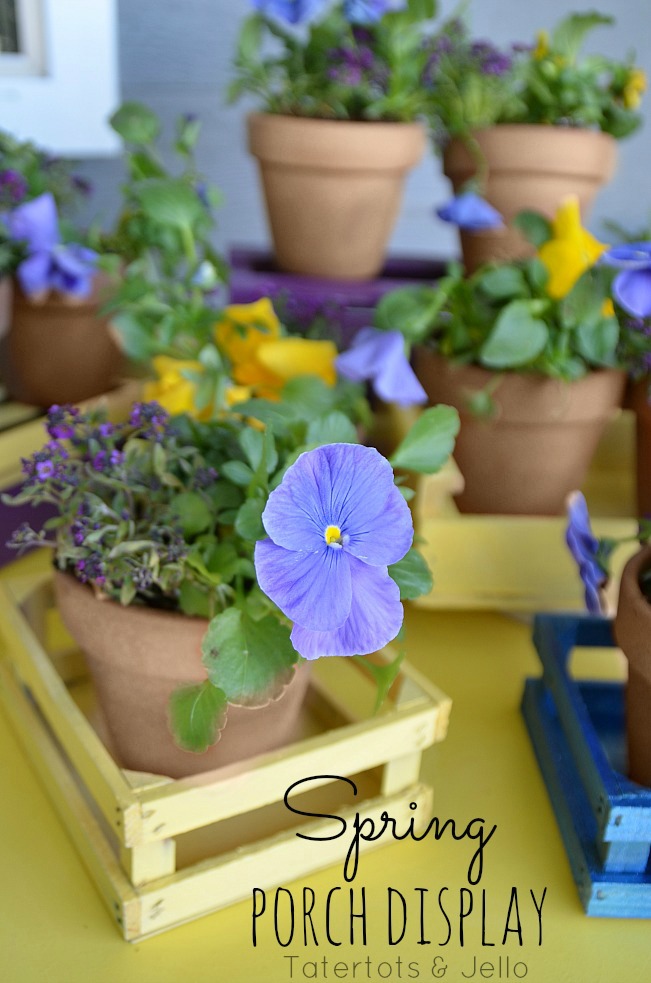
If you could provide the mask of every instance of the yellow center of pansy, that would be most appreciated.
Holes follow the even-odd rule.
[[[329,525],[325,531],[325,540],[327,545],[342,545],[343,539],[341,531],[339,527],[335,525]]]

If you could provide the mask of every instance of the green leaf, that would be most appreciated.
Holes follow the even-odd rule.
[[[377,713],[381,707],[398,675],[399,670],[404,657],[404,651],[402,651],[390,662],[379,665],[370,661],[364,657],[356,656],[355,659],[372,677],[376,684],[377,688],[376,699],[373,712]]]
[[[359,439],[356,428],[352,421],[340,411],[336,411],[321,418],[311,421],[308,427],[306,438],[306,444],[322,445],[332,443],[358,443]]]
[[[457,410],[448,406],[436,406],[425,410],[412,426],[408,433],[390,459],[392,466],[428,474],[438,471],[448,459],[454,447],[455,438],[459,430],[459,418]]]
[[[210,603],[208,595],[205,590],[202,590],[196,585],[185,579],[181,584],[179,591],[179,606],[182,612],[187,615],[208,618],[210,615]]]
[[[529,302],[521,300],[512,302],[500,313],[490,334],[481,349],[480,355],[481,363],[490,368],[508,368],[520,366],[530,362],[543,351],[548,341],[548,330],[546,324],[532,316]]]
[[[601,318],[595,323],[586,322],[579,325],[576,334],[577,347],[581,355],[592,365],[612,366],[616,364],[616,351],[619,338],[619,324],[615,317]]]
[[[118,135],[126,142],[137,144],[150,144],[156,139],[160,130],[160,124],[156,115],[146,105],[133,101],[124,103],[109,119],[109,123]]]
[[[222,475],[227,478],[235,484],[244,487],[248,486],[253,479],[254,475],[250,467],[244,462],[236,460],[232,460],[224,463],[221,468]]]
[[[528,296],[527,284],[521,269],[514,266],[505,265],[505,266],[490,268],[480,275],[476,281],[478,287],[492,299],[502,299]]]
[[[399,562],[388,567],[389,574],[399,587],[401,600],[412,600],[430,593],[433,586],[432,576],[425,560],[420,552],[412,547]]]
[[[195,492],[183,492],[173,498],[170,504],[173,510],[179,517],[184,538],[191,538],[211,527],[213,523],[213,516],[210,509],[202,496]]]
[[[573,13],[566,17],[557,25],[552,34],[550,47],[555,55],[559,55],[565,58],[570,62],[575,62],[586,35],[595,27],[601,25],[610,25],[615,22],[611,16],[601,14],[595,11],[589,11],[584,13]]]
[[[257,621],[237,608],[229,608],[212,619],[202,644],[203,662],[207,669],[210,680],[224,692],[230,704],[248,707],[262,707],[279,697],[293,677],[295,663],[298,657],[290,641],[290,628],[270,614]]]
[[[282,392],[282,398],[294,411],[296,417],[308,421],[314,420],[328,413],[332,408],[334,393],[333,389],[321,380],[312,376],[302,376],[289,380],[284,386]]]
[[[539,213],[533,211],[525,210],[517,214],[514,219],[512,224],[518,229],[531,244],[538,248],[552,238],[553,234],[552,226],[549,220]]]
[[[251,467],[254,472],[258,470],[264,453],[264,440],[263,433],[253,428],[246,428],[240,433],[239,442]]]
[[[380,300],[375,310],[374,319],[375,326],[382,330],[393,331],[400,331],[410,343],[418,343],[424,340],[430,332],[437,316],[447,299],[449,291],[456,278],[448,278],[440,280],[437,288],[421,287],[409,287],[399,288],[384,295]]]
[[[145,362],[154,350],[154,343],[147,325],[140,322],[137,314],[126,311],[111,316],[111,327],[116,330],[120,338],[121,345],[127,356],[137,362]]]
[[[261,518],[262,513],[265,507],[265,501],[260,498],[254,498],[246,500],[240,508],[237,514],[234,525],[236,533],[244,539],[248,541],[254,542],[265,537],[266,533]]]
[[[144,211],[149,218],[158,223],[184,230],[191,228],[202,215],[203,211],[199,198],[193,188],[182,179],[153,179],[137,190],[137,195]]]
[[[220,731],[226,723],[227,701],[224,693],[207,680],[200,684],[179,688],[171,694],[169,707],[172,729],[176,743],[185,750],[202,753],[218,741]]]

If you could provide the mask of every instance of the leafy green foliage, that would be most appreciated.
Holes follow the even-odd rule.
[[[398,563],[389,566],[388,570],[390,575],[400,588],[400,595],[402,600],[413,600],[431,592],[433,585],[432,575],[423,557],[417,550],[412,548]]]
[[[364,657],[356,657],[356,660],[373,679],[377,687],[376,698],[373,712],[377,713],[381,708],[390,691],[393,684],[397,678],[404,656],[404,650],[400,652],[391,662],[375,663]]]
[[[634,131],[640,124],[641,118],[637,108],[641,92],[641,77],[630,58],[622,62],[599,55],[582,55],[581,50],[587,35],[596,28],[614,24],[612,17],[591,11],[570,14],[558,23],[549,37],[542,31],[536,44],[501,50],[484,41],[476,42],[469,34],[467,26],[455,15],[428,41],[431,57],[424,75],[424,83],[429,95],[428,113],[438,144],[443,145],[452,137],[462,138],[477,165],[477,177],[480,182],[485,174],[485,164],[479,147],[473,137],[473,131],[502,123],[567,125],[599,129],[619,139]]]
[[[96,234],[95,246],[101,253],[119,256],[119,273],[105,307],[129,357],[141,362],[160,354],[182,359],[197,359],[213,339],[215,312],[208,300],[212,292],[226,281],[226,264],[211,245],[214,226],[213,208],[219,203],[219,196],[196,169],[194,154],[200,131],[200,123],[195,117],[181,117],[177,122],[173,148],[181,163],[180,172],[173,174],[157,147],[161,126],[156,115],[146,106],[129,101],[111,117],[111,124],[124,141],[128,178],[122,189],[123,205],[113,232]],[[208,402],[208,385],[206,381],[203,397]]]
[[[205,751],[219,739],[219,732],[226,723],[227,700],[224,693],[208,681],[197,685],[179,688],[171,695],[169,708],[172,727],[178,745],[185,750],[200,753]]]
[[[625,357],[623,343],[628,334],[619,327],[615,318],[605,313],[605,302],[610,298],[612,271],[597,265],[586,271],[563,299],[553,299],[547,292],[548,272],[538,258],[480,268],[469,278],[456,269],[435,288],[403,288],[384,296],[381,314],[401,307],[410,312],[410,322],[405,334],[409,341],[414,337],[410,325],[418,324],[418,335],[425,344],[450,359],[480,365],[496,371],[530,371],[570,381],[595,368],[622,364]],[[479,415],[490,415],[493,410],[492,392],[484,391],[476,395],[473,410]],[[543,219],[537,228],[540,233],[548,225]],[[395,319],[393,326],[400,330],[402,321]],[[533,228],[534,223],[527,219],[528,227]]]
[[[202,644],[203,658],[210,681],[224,693],[229,703],[247,707],[260,707],[279,697],[291,679],[298,656],[291,643],[289,627],[270,614],[257,621],[238,608],[231,608],[213,618]]]
[[[456,410],[448,406],[437,406],[426,409],[417,419],[391,458],[391,464],[395,467],[422,473],[430,474],[439,470],[448,459],[453,450],[455,438],[459,430],[459,418]]]
[[[404,9],[386,12],[377,23],[365,25],[363,39],[356,35],[341,3],[332,5],[318,17],[291,30],[279,21],[255,13],[246,19],[240,32],[234,63],[235,77],[228,90],[231,102],[246,94],[254,95],[263,111],[306,117],[363,120],[387,120],[410,121],[423,114],[424,94],[420,83],[427,56],[423,42],[436,10],[435,0],[408,0]],[[358,63],[358,77],[351,77],[350,61]]]

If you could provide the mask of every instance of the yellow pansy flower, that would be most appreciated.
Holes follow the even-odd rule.
[[[533,58],[537,60],[541,60],[546,57],[549,52],[549,33],[545,30],[539,30],[536,35],[536,45],[533,52]]]
[[[232,365],[231,374],[236,386],[232,395],[226,397],[239,402],[237,389],[247,390],[247,398],[253,393],[264,398],[277,399],[284,384],[290,379],[305,375],[317,376],[329,385],[334,385],[337,376],[334,364],[337,354],[336,346],[331,341],[317,341],[293,337],[281,337],[281,327],[270,300],[264,298],[254,303],[243,305],[232,305],[226,308],[222,320],[215,326],[215,340]]]
[[[286,337],[267,342],[260,346],[257,353],[258,362],[279,380],[281,386],[292,378],[309,375],[318,377],[329,386],[335,385],[336,379],[335,360],[337,356],[337,350],[333,341],[321,340],[313,340],[295,337]]]
[[[268,382],[266,376],[260,378],[261,370],[255,353],[261,344],[280,337],[281,331],[280,324],[269,298],[263,298],[251,304],[231,305],[225,308],[222,319],[215,325],[215,339],[220,349],[230,361],[234,380],[241,385],[249,385]]]
[[[143,395],[144,401],[156,401],[172,416],[186,413],[200,420],[209,420],[212,415],[212,406],[207,406],[199,412],[196,407],[195,402],[197,385],[193,379],[187,377],[186,373],[203,373],[204,369],[200,362],[192,360],[180,360],[165,356],[157,356],[151,361],[157,378],[145,384]]]
[[[647,85],[647,78],[645,72],[639,68],[632,68],[623,91],[623,98],[624,104],[627,109],[635,109],[639,106],[641,99],[641,95],[646,91]]]
[[[538,256],[549,272],[547,291],[553,299],[560,299],[567,295],[581,275],[595,263],[608,246],[600,242],[582,227],[579,202],[577,196],[569,196],[561,204],[552,223],[553,238],[543,244],[538,252]]]

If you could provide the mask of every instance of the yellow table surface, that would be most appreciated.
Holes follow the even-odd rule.
[[[439,979],[460,983],[465,979],[526,980],[533,983],[642,983],[651,979],[651,926],[647,921],[590,919],[583,914],[560,836],[519,710],[524,677],[539,672],[526,624],[501,615],[409,610],[407,617],[409,658],[454,699],[448,739],[425,753],[424,777],[435,789],[435,816],[456,819],[462,829],[475,816],[498,828],[485,849],[483,878],[473,890],[475,910],[466,920],[465,946],[459,945],[459,890],[468,887],[467,868],[474,846],[449,839],[394,842],[362,857],[353,886],[358,911],[363,887],[366,893],[368,944],[329,945],[325,937],[323,911],[328,890],[345,884],[340,868],[329,868],[289,887],[300,910],[303,883],[314,890],[317,901],[314,922],[320,945],[303,946],[301,922],[297,921],[297,942],[284,949],[276,942],[270,920],[262,918],[258,947],[251,946],[251,904],[243,903],[134,946],[122,941],[6,722],[0,714],[0,872],[0,982],[5,983],[130,983],[280,981],[312,979],[324,980]],[[401,943],[388,946],[385,902],[389,886],[401,892],[408,902],[407,930]],[[512,887],[517,888],[524,944],[520,948],[515,932],[501,945]],[[348,924],[341,891],[334,895],[331,936],[347,939]],[[420,946],[416,887],[427,888],[426,931],[433,944]],[[445,938],[446,926],[436,904],[439,890],[444,886],[453,935],[448,946],[436,945]],[[538,946],[538,921],[529,891],[539,897],[548,888],[542,912],[543,945]],[[486,891],[486,941],[497,945],[481,947],[481,889]],[[273,894],[269,891],[268,908],[273,909]]]

